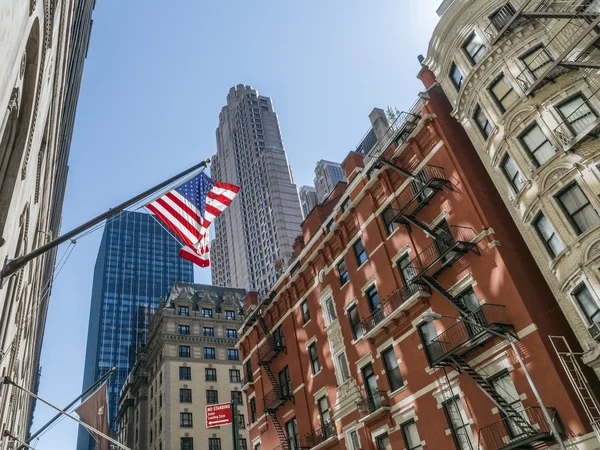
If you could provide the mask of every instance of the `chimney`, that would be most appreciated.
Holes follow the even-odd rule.
[[[387,131],[389,127],[385,112],[380,108],[374,108],[370,114],[369,117],[376,136],[378,141],[384,136]]]

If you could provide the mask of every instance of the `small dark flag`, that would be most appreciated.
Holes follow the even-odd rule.
[[[107,382],[104,382],[100,388],[83,402],[75,411],[80,417],[83,422],[102,433],[109,436],[108,402],[107,391]],[[109,450],[109,442],[104,438],[91,432],[98,443],[97,450]]]

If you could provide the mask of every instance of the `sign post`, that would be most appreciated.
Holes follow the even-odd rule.
[[[231,400],[231,408],[233,416],[232,427],[233,446],[233,450],[239,450],[239,426],[238,419],[239,417],[237,409],[237,405]]]
[[[223,403],[217,404],[207,405],[205,410],[206,422],[206,427],[208,428],[215,427],[232,424],[233,416],[233,411],[231,403]]]

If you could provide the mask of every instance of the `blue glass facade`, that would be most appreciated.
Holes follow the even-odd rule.
[[[115,374],[111,376],[109,387],[109,412],[111,427],[115,428],[114,419],[117,413],[119,393],[134,363],[137,350],[145,344],[150,317],[158,306],[161,296],[165,299],[176,281],[193,282],[193,265],[179,257],[180,243],[173,237],[149,214],[136,212],[123,212],[110,221],[105,227],[95,267],[92,294],[83,384],[84,389],[113,367],[117,369]],[[91,450],[95,445],[86,429],[80,428],[78,439],[77,450]]]

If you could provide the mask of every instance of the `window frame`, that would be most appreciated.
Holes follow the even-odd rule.
[[[304,325],[309,322],[311,318],[310,315],[310,309],[309,309],[307,300],[304,300],[301,304],[300,308],[303,322]]]
[[[406,431],[411,425],[417,428],[417,435],[418,433],[418,429],[416,426],[416,422],[414,418],[413,418],[401,424],[400,426],[406,448],[405,450],[414,450],[421,449],[423,448],[421,442],[422,441],[419,441],[418,445],[414,446],[411,447],[409,443],[408,435]],[[419,434],[419,438],[420,440],[420,435]]]
[[[596,322],[593,320],[594,316],[599,315],[600,313],[600,306],[588,286],[584,281],[581,281],[573,290],[570,294],[577,306],[581,313],[586,319],[589,327],[596,323],[600,323],[600,319]],[[588,292],[594,303],[597,309],[595,313],[590,316],[580,301],[578,295],[581,294],[584,290]]]
[[[201,317],[204,318],[213,318],[213,312],[212,308],[206,308],[202,307],[201,310]]]
[[[214,337],[214,327],[203,327],[203,336],[206,337]],[[208,332],[207,334],[207,330]]]
[[[209,367],[205,368],[205,381],[217,382],[217,372],[216,368],[207,368]],[[212,375],[214,370],[214,379]],[[209,370],[211,374],[209,377]]]
[[[498,8],[492,13],[488,16],[488,20],[490,20],[490,23],[493,25],[497,32],[499,32],[503,29],[506,24],[502,27],[498,29],[498,25],[494,20],[495,16],[504,8],[508,6],[512,9],[512,15],[516,14],[516,10],[513,5],[509,2],[506,2],[504,5]]]
[[[563,212],[572,226],[578,236],[584,233],[593,228],[587,228],[586,230],[582,230],[576,222],[573,217],[576,214],[582,211],[587,206],[591,207],[596,214],[600,219],[600,215],[596,209],[591,202],[589,198],[579,184],[574,180],[565,187],[563,188],[557,193],[554,196]],[[571,215],[567,209],[565,205],[560,198],[563,195],[568,192],[575,187],[580,190],[582,194],[587,200],[587,204],[582,207],[578,209]]]
[[[340,207],[342,212],[343,213],[347,211],[350,206],[352,202],[350,198],[351,197],[346,197],[343,202],[342,202]]]
[[[461,48],[469,61],[473,66],[477,65],[480,60],[488,53],[488,49],[483,40],[476,32],[477,31],[472,31],[471,33],[464,42],[461,46]],[[477,48],[477,50],[472,56],[467,49],[468,45],[476,38],[479,38],[481,41],[481,46]],[[481,48],[485,48],[485,52],[478,57],[477,62],[475,59],[480,52]]]
[[[513,190],[518,194],[523,189],[526,183],[525,180],[523,184],[520,188],[516,183],[518,177],[523,177],[523,175],[520,168],[512,156],[507,152],[502,158],[499,166],[506,179]],[[513,162],[517,168],[517,171],[514,177],[512,179],[506,168],[506,166],[510,159]]]
[[[492,123],[483,109],[480,104],[476,104],[473,114],[472,119],[475,121],[477,129],[478,129],[486,141],[489,137],[493,128]],[[477,118],[479,112],[486,120],[485,124],[482,125]],[[489,127],[489,130],[486,128]]]
[[[454,87],[456,88],[457,92],[460,91],[461,88],[464,81],[464,75],[458,66],[455,62],[452,62],[448,75]],[[460,79],[458,82],[454,79],[453,74],[457,71],[460,75]]]
[[[235,329],[226,329],[226,338],[231,339],[237,339],[237,330]]]
[[[231,402],[236,404],[237,405],[243,405],[243,395],[242,391],[230,391],[230,398]]]
[[[555,151],[555,156],[558,152],[557,148],[552,144],[552,143],[540,125],[535,121],[527,127],[524,131],[519,134],[517,138],[519,142],[526,152],[532,161],[538,168],[547,163],[549,159],[543,163],[539,162],[535,154],[546,142],[550,144]],[[536,127],[541,131],[546,140],[536,148],[533,150],[529,148],[524,139],[526,135],[532,132]]]
[[[180,388],[180,403],[192,403],[192,390],[189,388]],[[183,394],[185,393],[186,395]]]
[[[239,361],[239,350],[237,349],[229,349],[228,347],[227,352],[227,360],[230,361]],[[235,358],[231,356],[235,355]]]
[[[336,271],[338,274],[338,278],[340,282],[340,287],[344,286],[350,281],[350,277],[345,258],[342,258],[336,265]],[[343,265],[343,266],[345,268],[345,272],[341,273],[339,268]]]
[[[187,345],[179,345],[179,347],[178,354],[179,358],[191,358],[191,347]]]
[[[352,246],[356,261],[358,267],[360,267],[365,263],[366,263],[368,259],[368,255],[361,238],[359,237],[352,245]],[[360,244],[362,251],[358,251],[356,247]],[[360,261],[363,256],[364,254],[364,260]]]
[[[206,392],[206,404],[217,404],[219,403],[218,396],[218,390],[214,389],[207,389]],[[210,402],[212,401],[209,399],[209,392],[211,397],[215,392],[214,402]]]
[[[180,428],[193,428],[193,416],[191,412],[180,412]]]
[[[517,100],[520,98],[519,94],[515,89],[509,78],[502,72],[501,74],[496,77],[488,87],[487,90],[489,94],[492,98],[497,106],[503,114],[519,101]],[[494,88],[504,80],[510,89],[502,98],[498,98],[493,91]],[[514,102],[507,106],[502,103],[512,92],[516,93],[517,98]]]
[[[192,379],[191,372],[191,367],[187,366],[179,366],[179,380],[190,380]],[[189,374],[189,378],[182,378],[182,369],[187,369],[183,371],[186,372]]]
[[[229,369],[229,377],[230,383],[237,383],[241,382],[242,378],[241,375],[241,371],[238,369]],[[232,376],[235,375],[237,376]]]
[[[395,351],[394,347],[395,346],[391,345],[380,352],[380,356],[383,362],[385,374],[390,388],[390,392],[394,392],[404,387],[405,383],[400,368]],[[394,362],[396,363],[395,367],[389,367],[388,362],[386,356],[388,352],[392,352]],[[395,377],[396,369],[400,380],[400,386],[393,386],[392,380],[394,375]]]
[[[354,304],[347,309],[347,313],[351,329],[352,334],[355,340],[361,338],[364,334],[362,327],[362,323],[360,315],[358,311],[358,304]],[[356,318],[359,320],[355,323],[353,323],[352,312],[356,312]],[[360,337],[356,332],[355,328],[357,325],[360,332]]]
[[[561,101],[554,106],[555,109],[558,113],[560,118],[564,120],[561,123],[567,124],[566,125],[575,137],[579,134],[574,128],[571,121],[567,120],[570,116],[565,116],[561,110],[561,107],[573,101],[578,98],[582,99],[584,103],[590,111],[597,119],[600,117],[597,111],[591,104],[588,98],[584,95],[582,91],[576,93]]]
[[[558,254],[564,250],[564,244],[561,239],[553,225],[544,214],[541,210],[535,217],[531,224],[534,228],[539,238],[542,242],[546,250],[553,260]],[[545,219],[548,224],[552,227],[553,233],[550,239],[546,239],[542,234],[538,226],[538,225],[542,219]],[[549,244],[549,242],[552,237],[556,237],[563,247],[560,252],[555,254],[554,250]]]
[[[190,333],[190,326],[188,325],[178,324],[178,334],[183,335],[189,335]],[[187,332],[182,332],[182,330],[187,330]]]
[[[393,220],[398,216],[394,213],[394,210],[390,204],[381,212],[380,216],[388,237],[392,235],[399,227],[398,223]],[[392,214],[391,220],[389,222],[386,218],[386,213],[391,212]]]
[[[318,350],[316,344],[316,342],[312,342],[308,347],[309,358],[310,360],[312,373],[314,377],[315,376],[321,372],[322,367],[321,367],[318,355]],[[315,365],[318,366],[315,370]],[[314,349],[314,353],[313,355],[313,350],[311,349]]]
[[[203,359],[215,360],[216,358],[216,351],[214,347],[204,347],[203,350]],[[209,355],[207,358],[207,350]],[[212,357],[209,356],[212,355]]]

